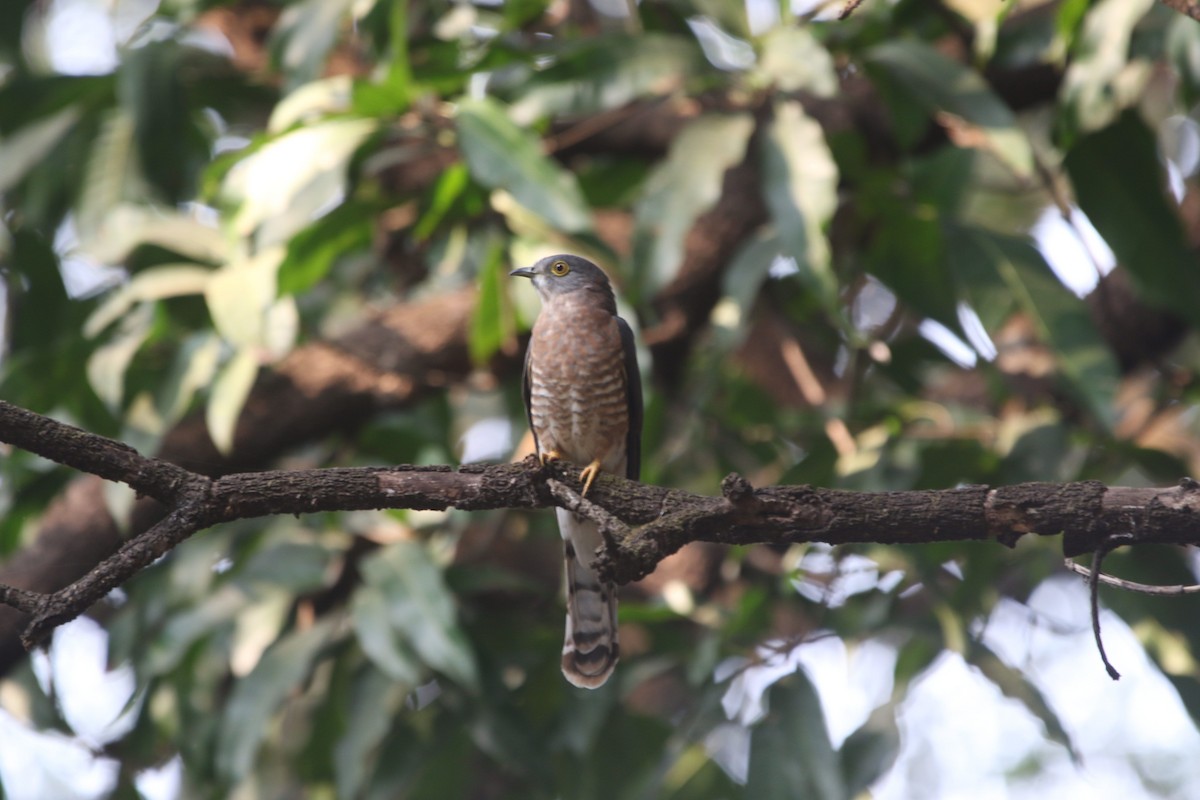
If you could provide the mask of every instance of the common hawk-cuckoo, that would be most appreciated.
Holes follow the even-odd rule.
[[[640,443],[643,411],[641,385],[632,330],[617,314],[614,292],[605,273],[590,261],[574,255],[556,255],[542,259],[532,267],[516,269],[510,275],[530,278],[542,301],[542,309],[534,325],[526,354],[523,386],[525,406],[541,462],[560,459],[585,466],[580,475],[585,495],[599,471],[622,473],[635,481],[640,475]],[[612,672],[619,657],[615,585],[601,581],[591,566],[602,540],[597,523],[563,509],[555,509],[564,544],[567,582],[567,617],[561,670],[571,684],[592,689],[601,686]]]

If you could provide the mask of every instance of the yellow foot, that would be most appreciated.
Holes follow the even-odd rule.
[[[598,459],[593,461],[580,472],[580,480],[583,485],[581,495],[585,497],[600,470],[600,461]]]
[[[538,453],[541,465],[544,466],[550,462],[560,460],[562,456],[556,451],[554,449]]]

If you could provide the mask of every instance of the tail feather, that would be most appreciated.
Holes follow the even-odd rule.
[[[567,613],[562,662],[562,671],[569,682],[578,687],[597,688],[604,684],[614,669],[619,657],[616,588],[614,584],[601,581],[591,567],[595,551],[602,541],[598,526],[593,522],[560,509],[557,516],[564,541],[567,583]]]

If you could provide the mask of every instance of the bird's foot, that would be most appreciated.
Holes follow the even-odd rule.
[[[580,480],[582,484],[581,496],[586,496],[597,475],[599,474],[601,467],[599,459],[594,460],[581,471],[580,476]]]
[[[559,452],[554,450],[546,450],[548,451],[539,452],[538,456],[542,467],[551,462],[560,460],[561,456]]]

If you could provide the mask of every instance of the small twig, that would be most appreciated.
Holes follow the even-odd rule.
[[[1098,589],[1100,582],[1099,577],[1102,573],[1102,564],[1106,554],[1121,542],[1111,537],[1103,542],[1094,552],[1093,562],[1088,579],[1089,586],[1092,624],[1093,633],[1097,648],[1108,675],[1114,680],[1120,680],[1120,674],[1108,659],[1103,642],[1099,617],[1099,606]]]
[[[546,484],[552,495],[563,504],[566,509],[596,522],[604,539],[606,548],[615,552],[619,544],[618,539],[626,538],[630,531],[630,527],[601,507],[583,497],[565,484],[555,479],[549,479]]]
[[[1107,585],[1139,593],[1162,596],[1174,596],[1188,594],[1200,593],[1200,584],[1154,585],[1130,581],[1105,574],[1099,574],[1096,580]],[[1093,575],[1093,570],[1066,558],[1063,565],[1072,571],[1090,580]]]
[[[847,1],[841,12],[839,13],[838,20],[843,21],[849,18],[858,8],[862,4],[863,0],[847,0]]]
[[[17,600],[28,600],[30,595],[36,598],[36,608],[18,607],[32,614],[32,618],[21,636],[22,644],[30,650],[41,643],[55,628],[78,617],[85,610],[196,532],[208,526],[208,521],[203,514],[203,488],[198,490],[202,496],[174,510],[146,531],[127,542],[115,553],[75,582],[53,593],[45,594],[26,592]],[[8,592],[19,591],[4,586]]]
[[[723,677],[722,682],[731,681],[752,668],[764,665],[769,659],[781,656],[785,658],[801,646],[837,636],[833,631],[819,629],[802,634],[789,636],[781,639],[773,639],[759,644],[754,650],[753,655],[746,658],[745,662]],[[797,664],[797,669],[803,668]]]
[[[36,614],[47,596],[41,593],[0,584],[0,603],[4,604],[29,614]]]
[[[634,104],[622,107],[590,117],[569,127],[557,134],[546,137],[543,146],[544,152],[548,155],[553,155],[559,151],[577,144],[618,125],[657,110],[661,103],[653,102],[645,104]]]

